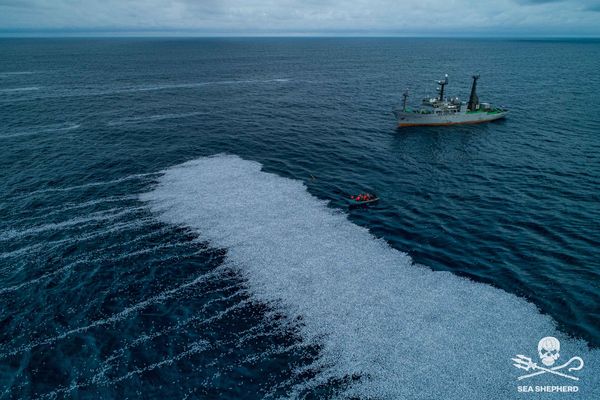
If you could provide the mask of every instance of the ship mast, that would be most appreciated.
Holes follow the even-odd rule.
[[[408,93],[408,89],[406,89],[406,90],[403,94],[403,109],[404,113],[406,111],[407,99],[409,94]]]
[[[448,74],[445,74],[445,79],[436,82],[440,85],[440,88],[438,88],[439,92],[439,101],[442,102],[444,101],[444,89],[446,84],[447,86],[448,82]]]
[[[475,111],[479,105],[479,100],[476,91],[477,80],[478,80],[480,76],[478,75],[472,75],[473,81],[470,96],[468,104],[467,109],[471,111]]]

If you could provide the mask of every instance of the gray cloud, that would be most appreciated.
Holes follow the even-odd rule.
[[[600,22],[596,12],[600,7],[600,0],[500,0],[479,2],[470,0],[296,0],[46,0],[0,0],[0,31],[26,31],[179,32],[190,34],[288,34],[335,33],[428,35],[447,34],[584,35],[600,36]]]

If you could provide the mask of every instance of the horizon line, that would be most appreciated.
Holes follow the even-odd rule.
[[[593,39],[600,39],[600,35],[576,35],[554,34],[454,34],[390,34],[332,33],[271,33],[267,34],[253,33],[249,34],[219,33],[211,34],[199,33],[159,31],[138,32],[123,31],[119,32],[85,31],[72,31],[51,32],[35,31],[30,32],[16,31],[4,32],[0,31],[0,39],[11,38],[37,39],[50,38],[126,38],[179,38],[183,39],[200,38],[323,38],[392,38],[433,39]]]

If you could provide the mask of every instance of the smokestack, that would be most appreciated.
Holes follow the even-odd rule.
[[[476,110],[478,105],[479,105],[479,100],[476,91],[477,80],[478,80],[480,76],[478,75],[472,75],[473,81],[470,96],[468,104],[467,109],[471,111],[475,111]]]

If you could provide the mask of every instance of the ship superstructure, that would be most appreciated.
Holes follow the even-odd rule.
[[[461,124],[470,124],[487,122],[503,118],[507,115],[508,111],[502,108],[494,107],[489,103],[481,103],[476,93],[477,83],[479,79],[479,75],[472,76],[473,80],[469,100],[468,102],[461,102],[458,97],[450,98],[444,97],[446,85],[448,85],[448,75],[446,74],[444,79],[437,81],[439,94],[435,97],[423,99],[421,108],[414,109],[407,106],[408,94],[408,90],[403,95],[403,104],[402,109],[394,110],[393,112],[397,119],[398,127],[419,126],[437,126]]]

